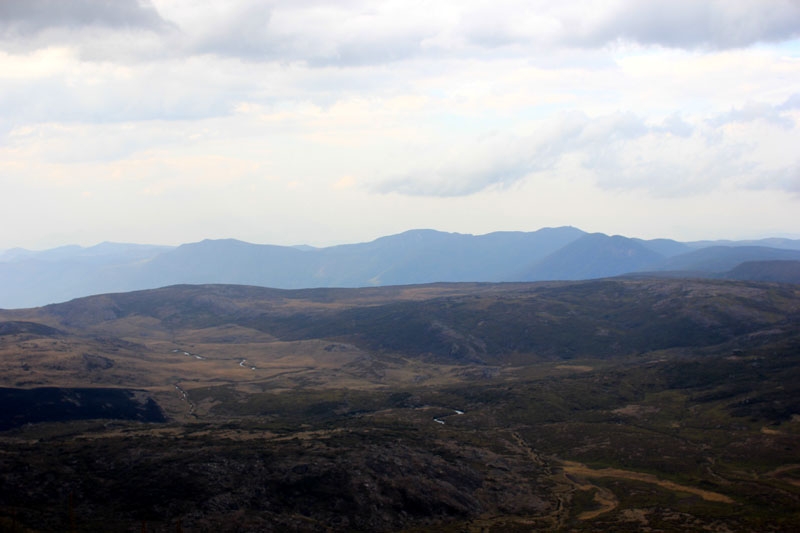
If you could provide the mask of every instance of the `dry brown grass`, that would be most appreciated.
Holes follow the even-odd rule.
[[[707,501],[727,503],[734,503],[734,500],[725,495],[718,493],[680,484],[670,481],[660,479],[651,474],[613,468],[607,468],[595,470],[590,468],[583,464],[572,461],[563,461],[563,468],[565,472],[571,475],[592,478],[617,478],[643,482],[653,484],[672,491],[693,494],[698,496]]]

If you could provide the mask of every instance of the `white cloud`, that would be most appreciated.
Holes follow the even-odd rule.
[[[800,55],[796,1],[638,1],[467,0],[460,2],[323,0],[264,1],[123,0],[119,2],[35,0],[0,4],[0,82],[0,185],[4,202],[0,224],[7,226],[34,208],[46,208],[64,231],[89,224],[133,235],[145,212],[153,226],[174,227],[174,242],[211,236],[274,237],[299,242],[350,241],[335,232],[369,236],[421,226],[472,232],[566,224],[633,234],[614,224],[642,227],[643,212],[624,213],[625,201],[651,207],[663,217],[716,195],[741,211],[748,195],[780,204],[775,213],[788,213],[797,200]],[[753,217],[725,218],[726,223],[752,227],[777,217],[754,211]],[[27,239],[47,231],[45,220],[29,223]],[[191,216],[165,214],[176,201]],[[147,236],[129,240],[158,240],[162,234],[154,230]]]
[[[266,62],[300,62],[313,66],[381,65],[409,59],[476,56],[521,57],[549,53],[564,47],[603,47],[623,42],[683,49],[724,49],[745,47],[761,42],[777,42],[800,37],[800,5],[790,0],[614,0],[604,3],[582,0],[572,2],[507,0],[500,2],[465,0],[460,2],[382,1],[278,1],[234,0],[202,4],[181,0],[156,0],[155,5],[145,0],[79,0],[68,2],[52,0],[0,3],[0,41],[7,50],[22,51],[68,44],[81,50],[81,56],[96,60],[129,60],[210,54]]]
[[[761,120],[773,123],[787,129],[791,129],[795,124],[794,119],[783,111],[786,109],[783,105],[778,107],[763,103],[749,101],[741,107],[719,115],[710,120],[711,124],[718,127],[730,123],[742,123]]]
[[[775,107],[764,104],[750,104],[744,120],[739,119],[738,112],[720,114],[692,123],[673,115],[659,123],[650,123],[633,113],[618,113],[593,117],[574,112],[556,116],[541,124],[537,134],[525,138],[493,137],[475,142],[437,162],[399,176],[395,175],[373,186],[380,193],[395,192],[412,195],[453,196],[474,194],[491,187],[506,187],[522,180],[535,180],[538,173],[559,169],[566,179],[579,168],[603,189],[642,190],[656,196],[690,196],[716,189],[725,181],[757,182],[766,187],[795,189],[796,181],[785,177],[763,180],[761,174],[794,176],[795,160],[781,160],[773,151],[791,154],[800,133],[793,118]],[[748,125],[755,119],[771,125],[767,133],[762,125]],[[728,128],[732,122],[737,124],[738,130]]]

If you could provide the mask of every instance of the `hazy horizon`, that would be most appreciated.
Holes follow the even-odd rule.
[[[478,235],[572,225],[588,232],[684,241],[800,237],[800,4],[789,0],[669,0],[445,2],[302,2],[239,0],[199,5],[183,0],[76,0],[68,3],[30,0],[0,2],[0,226],[0,248],[47,249],[70,244],[90,246],[104,241],[172,245],[227,237],[260,244],[328,246],[361,242],[418,228]]]
[[[190,244],[208,240],[235,240],[257,245],[273,245],[291,247],[301,247],[306,246],[314,248],[325,248],[343,245],[367,243],[384,237],[388,237],[414,231],[436,231],[445,233],[475,236],[488,235],[492,233],[515,232],[531,233],[544,229],[553,229],[557,227],[549,226],[530,230],[498,230],[485,233],[470,233],[438,230],[434,228],[412,228],[393,234],[381,235],[363,240],[334,242],[323,244],[295,243],[261,242],[248,241],[234,237],[220,237],[212,239],[200,239],[196,241],[176,242],[177,243],[119,241],[107,240],[98,242],[80,243],[65,243],[54,246],[42,248],[28,248],[21,246],[14,246],[7,248],[0,248],[0,253],[17,249],[35,252],[77,246],[85,249],[107,244],[176,247],[185,244]],[[638,235],[606,234],[610,236],[620,235],[629,238],[636,238],[645,240],[658,239],[667,239],[679,242],[728,241],[752,241],[768,239],[779,239],[800,240],[800,235],[784,234],[736,238],[706,238],[682,240],[664,236],[644,237]],[[605,232],[589,231],[569,225],[588,234]]]

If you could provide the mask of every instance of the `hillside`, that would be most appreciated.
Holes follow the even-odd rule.
[[[800,518],[800,286],[723,280],[639,278],[571,282],[407,285],[389,287],[287,290],[235,285],[185,285],[89,297],[33,309],[0,312],[0,401],[5,402],[0,441],[0,524],[7,529],[136,531],[189,530],[240,531],[423,531],[571,531],[626,530],[790,531]]]
[[[574,241],[537,263],[522,276],[525,281],[551,280],[577,280],[607,277],[645,270],[664,260],[665,256],[648,247],[646,243],[619,236],[610,237],[602,234],[588,234]]]
[[[758,281],[789,283],[800,283],[800,261],[778,261],[749,261],[741,263],[722,276],[727,279],[749,280]]]
[[[792,261],[800,261],[800,250],[779,249],[760,246],[713,246],[689,252],[667,259],[658,265],[658,270],[717,272],[724,272],[732,269],[744,262],[755,262],[779,260]]]

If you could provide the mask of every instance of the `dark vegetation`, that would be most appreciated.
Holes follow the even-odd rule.
[[[3,408],[0,414],[0,430],[5,430],[33,423],[105,418],[124,420],[137,420],[145,422],[166,422],[165,416],[153,399],[139,391],[103,388],[63,388],[45,387],[41,388],[23,389],[0,388],[0,404]]]
[[[640,279],[572,283],[435,285],[399,288],[285,291],[235,286],[186,286],[97,297],[0,316],[6,323],[40,324],[9,329],[0,339],[6,385],[33,378],[55,388],[20,387],[0,391],[5,417],[28,422],[0,433],[0,531],[376,531],[794,531],[800,517],[800,294],[797,286],[733,281]],[[98,389],[57,384],[90,379]],[[166,414],[168,420],[143,419],[144,412]],[[45,422],[34,419],[41,412],[57,413]],[[80,414],[92,404],[91,419]]]
[[[0,323],[0,336],[9,335],[16,335],[25,333],[43,336],[54,336],[64,333],[56,329],[39,323],[26,321],[4,321]]]

